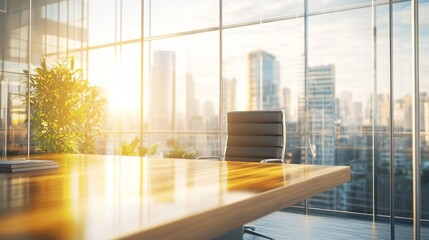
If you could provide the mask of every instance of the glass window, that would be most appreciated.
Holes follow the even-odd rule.
[[[264,0],[260,2],[262,2],[261,11],[261,15],[263,19],[277,17],[291,16],[295,16],[298,14],[303,14],[304,12],[304,1],[302,0],[289,0],[285,1],[271,0]]]
[[[251,91],[255,91],[257,89],[251,89],[250,79],[249,58],[249,54],[258,50],[261,49],[261,25],[254,25],[245,27],[228,29],[223,31],[223,77],[225,100],[224,113],[236,110],[246,110],[250,109],[250,101]],[[259,109],[259,103],[255,108],[255,109]],[[226,115],[222,116],[225,120]]]
[[[373,83],[371,8],[363,8],[353,10],[310,16],[308,20],[308,67],[306,85],[306,107],[307,127],[306,140],[309,147],[307,151],[308,163],[327,165],[348,165],[352,167],[352,181],[334,190],[323,193],[310,200],[310,207],[370,213],[372,209],[372,173],[366,169],[371,169],[372,159],[371,116],[365,113],[365,109],[371,107],[370,102]],[[340,192],[343,196],[343,201],[337,201],[334,196]]]
[[[141,9],[141,0],[130,0],[126,1],[122,1],[122,30],[121,28],[122,36],[122,40],[138,39],[141,38],[141,16],[142,18]]]
[[[301,158],[300,149],[301,143],[298,125],[298,100],[299,94],[303,94],[299,89],[304,77],[304,58],[303,23],[302,19],[290,19],[290,20],[258,25],[228,29],[223,31],[223,87],[224,115],[221,120],[225,122],[227,112],[239,110],[275,110],[282,109],[286,111],[287,127],[288,132],[287,149],[288,159],[299,164]]]
[[[50,3],[52,4],[47,4],[45,8],[46,10],[46,19],[56,22],[58,22],[59,18],[59,14],[60,12],[58,10],[59,6],[58,3]]]
[[[218,15],[219,17],[219,2],[216,0],[207,0],[203,1],[197,0],[190,0],[186,1],[178,0],[157,0],[155,1],[151,1],[150,6],[150,35],[153,36],[187,31],[213,27],[217,27],[219,24]]]
[[[144,18],[144,25],[143,29],[144,33],[144,37],[146,37],[150,36],[150,17],[150,1],[143,1],[144,3],[144,12],[142,17]]]
[[[112,76],[111,72],[115,67],[115,47],[110,47],[108,48],[103,48],[91,50],[88,53],[88,79],[90,83],[99,86],[103,86],[104,82]]]
[[[149,106],[150,88],[149,90],[151,72],[150,71],[151,67],[150,58],[151,55],[150,50],[150,41],[145,41],[143,44],[144,57],[142,66],[143,70],[143,95],[142,97],[143,101],[142,105],[143,109],[143,127],[142,131],[147,133],[150,129],[149,128]]]
[[[317,0],[308,0],[308,4],[309,12],[324,10],[331,10],[340,8],[345,7],[347,7],[359,4],[367,4],[369,8],[370,6],[371,8],[371,0],[327,0],[323,1]]]
[[[407,20],[411,19],[411,3],[409,1],[405,2],[395,3],[393,7],[393,13],[395,17],[393,23],[393,56],[394,104],[394,122],[395,126],[394,130],[395,140],[394,146],[395,176],[395,216],[408,217],[412,217],[412,201],[410,197],[412,193],[412,117],[412,101],[413,92],[412,89],[412,80],[410,81],[412,74],[411,56],[412,51],[411,44],[411,23]],[[412,231],[411,227],[408,231]]]
[[[149,121],[151,131],[160,131],[165,132],[174,131],[199,132],[218,131],[219,103],[219,45],[218,32],[207,32],[209,33],[198,34],[162,40],[152,41],[151,46],[151,54],[150,65],[151,71],[149,87],[150,94],[149,101]],[[199,141],[192,144],[205,145],[206,141]]]
[[[141,102],[140,98],[141,94],[141,61],[140,54],[135,54],[141,52],[140,43],[136,43],[132,44],[127,44],[122,46],[121,61],[119,65],[118,70],[111,82],[108,83],[110,90],[108,99],[113,114],[121,118],[120,129],[122,131],[132,131],[139,135],[140,123],[140,114]]]
[[[304,8],[304,1],[300,0],[276,1],[278,0],[262,0],[264,1],[256,0],[247,1],[233,0],[223,0],[222,3],[223,10],[222,8],[223,25],[226,26],[233,24],[247,23],[257,21],[264,20],[272,18],[287,17],[294,17],[299,14],[303,16]]]
[[[140,55],[135,53],[140,53],[140,43],[123,45],[121,48],[116,48],[116,61],[115,58],[115,47],[97,49],[89,51],[89,76],[88,80],[102,90],[102,95],[107,99],[108,103],[106,109],[107,115],[105,129],[107,139],[100,139],[99,146],[109,153],[113,154],[113,150],[120,148],[122,141],[127,140],[131,141],[135,137],[139,137],[140,133],[140,84],[141,80],[140,75]],[[121,132],[126,132],[129,136],[122,136]],[[105,144],[114,144],[113,146]]]
[[[103,130],[107,132],[113,132],[117,130],[115,123],[117,119],[115,115],[111,113],[112,106],[108,97],[110,92],[114,90],[113,84],[118,76],[117,69],[115,62],[115,49],[112,47],[108,48],[104,48],[92,50],[88,52],[88,81],[93,85],[100,87],[103,93],[102,94],[107,97],[108,101],[108,105],[106,110],[107,114],[105,127]],[[97,148],[104,147],[104,142],[102,141]]]
[[[85,0],[69,0],[69,4],[68,9],[69,19],[68,21],[69,27],[81,27],[85,26],[83,24],[86,18],[85,13],[87,10],[87,5],[82,3]]]
[[[390,214],[389,204],[390,200],[389,193],[390,179],[389,175],[390,171],[390,132],[389,128],[390,122],[390,78],[389,73],[390,69],[389,34],[389,6],[385,4],[376,7],[375,11],[376,17],[374,22],[376,29],[376,39],[374,40],[375,48],[375,54],[374,56],[376,60],[374,68],[374,75],[376,90],[374,102],[372,94],[368,102],[365,111],[365,116],[370,116],[368,120],[375,122],[374,131],[374,162],[376,163],[372,170],[376,173],[377,179],[376,185],[377,199],[377,214],[386,215]],[[375,119],[371,118],[374,112]],[[373,130],[368,128],[368,133]]]
[[[88,41],[90,46],[103,44],[115,42],[116,32],[116,23],[117,17],[115,9],[115,0],[91,0],[89,2],[88,25]]]
[[[78,0],[74,1],[70,1],[68,11],[69,16],[68,25],[68,52],[72,49],[80,49],[86,46],[87,40],[87,27],[85,23],[86,16],[84,15],[84,11],[88,8]]]
[[[27,112],[26,105],[23,104],[26,91],[26,88],[22,85],[25,80],[22,75],[6,73],[0,76],[1,81],[0,116],[1,123],[0,128],[0,155],[2,156],[23,155],[27,153]]]
[[[422,160],[421,193],[422,219],[429,219],[429,16],[426,14],[420,14],[419,16],[420,30],[419,28],[420,34],[419,40],[420,52],[419,54],[420,58],[420,86],[421,98],[420,102],[421,106],[420,109],[422,137],[421,142],[421,160]],[[429,11],[429,1],[420,1],[419,10],[420,13]]]
[[[195,134],[191,133],[177,134],[157,134],[151,133],[148,146],[158,145],[158,151],[155,156],[162,156],[166,158],[184,158],[193,159],[200,155],[207,156],[219,156],[218,147],[219,141],[217,133],[207,134],[203,134],[199,133]]]
[[[390,93],[389,28],[388,0],[376,0],[374,13],[371,0],[308,0],[309,18],[304,19],[304,0],[252,0],[248,1],[226,0],[185,1],[181,0],[94,0],[32,1],[32,29],[28,29],[29,1],[25,0],[8,1],[7,12],[0,12],[0,64],[1,95],[0,100],[0,155],[26,154],[26,110],[22,103],[22,71],[28,69],[28,56],[35,67],[39,65],[42,56],[53,62],[69,55],[75,56],[76,68],[85,68],[85,78],[100,89],[108,101],[106,108],[107,117],[103,134],[98,140],[98,153],[124,154],[120,145],[129,143],[137,137],[145,148],[159,144],[158,156],[172,157],[185,153],[190,157],[196,155],[218,155],[225,141],[225,133],[219,136],[221,124],[225,128],[226,113],[233,110],[285,109],[287,117],[287,158],[290,162],[332,165],[350,165],[352,170],[352,181],[342,186],[310,199],[310,207],[372,214],[373,170],[376,174],[377,211],[378,215],[389,215],[390,155],[390,118],[394,119],[395,204],[397,217],[412,217],[412,140],[412,51],[410,1],[394,1],[393,44],[393,70],[394,92]],[[420,0],[420,118],[422,173],[422,218],[429,219],[429,17],[429,0]],[[222,6],[223,39],[217,29],[220,22],[219,6]],[[28,46],[28,32],[32,31],[31,55]],[[143,52],[140,40],[142,27],[145,39]],[[308,35],[306,40],[304,25],[308,22]],[[390,105],[394,106],[394,116],[390,116]],[[7,1],[0,0],[0,11]],[[309,50],[305,54],[305,42]],[[394,103],[389,101],[393,93]],[[221,39],[223,49],[219,49]]]
[[[259,21],[261,17],[261,1],[259,0],[242,1],[238,0],[222,0],[222,17],[223,25],[226,26],[232,24],[255,21]]]

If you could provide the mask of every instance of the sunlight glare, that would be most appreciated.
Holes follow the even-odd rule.
[[[106,76],[106,80],[105,84],[109,106],[109,110],[112,111],[119,110],[117,109],[132,110],[139,109],[140,104],[139,101],[139,96],[140,76],[133,76],[132,71],[140,67],[138,64],[133,64],[124,66],[121,62],[112,67],[111,71],[111,75]]]

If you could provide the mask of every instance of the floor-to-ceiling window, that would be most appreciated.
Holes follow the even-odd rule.
[[[284,109],[287,115],[287,158],[289,162],[331,165],[348,165],[352,167],[352,182],[310,199],[308,206],[312,209],[341,211],[385,217],[390,215],[390,141],[394,140],[394,156],[395,216],[406,219],[412,218],[412,157],[415,150],[412,146],[412,112],[413,86],[411,1],[393,1],[393,21],[391,30],[389,20],[389,1],[354,0],[350,1],[318,1],[314,0],[260,1],[215,0],[195,1],[107,0],[0,0],[0,65],[1,93],[0,154],[5,155],[24,155],[37,147],[28,138],[27,106],[23,102],[27,93],[23,71],[40,65],[40,58],[45,56],[50,64],[68,56],[74,56],[77,67],[83,68],[84,78],[101,90],[102,95],[109,101],[105,107],[106,119],[102,133],[97,140],[97,154],[124,154],[122,147],[137,139],[141,147],[150,148],[157,145],[156,156],[176,156],[217,155],[222,153],[225,130],[225,116],[228,111]],[[429,21],[429,0],[420,0],[420,12],[420,81],[421,183],[422,219],[429,219],[429,149],[428,145],[429,109],[428,51]],[[394,138],[390,137],[390,118],[394,123]],[[393,92],[389,89],[391,77],[394,84]],[[392,49],[388,46],[392,29]]]
[[[420,96],[421,98],[420,106],[421,132],[421,140],[422,144],[421,149],[422,166],[421,185],[422,194],[421,195],[422,219],[429,219],[429,60],[428,56],[429,50],[429,16],[426,14],[419,14],[420,32],[419,38],[420,48],[420,89],[422,93]],[[429,12],[429,1],[425,1],[420,1],[420,12]]]

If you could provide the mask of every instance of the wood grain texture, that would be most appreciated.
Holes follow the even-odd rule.
[[[152,239],[210,239],[277,210],[285,208],[309,197],[337,186],[350,180],[350,168],[337,166],[293,165],[268,164],[203,160],[165,159],[113,156],[86,155],[51,155],[32,157],[32,159],[51,159],[59,162],[60,168],[55,170],[21,173],[0,173],[0,239],[15,238],[70,239],[106,239],[119,238]]]

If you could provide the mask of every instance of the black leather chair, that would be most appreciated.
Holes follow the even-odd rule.
[[[264,163],[273,162],[284,163],[286,136],[286,132],[285,111],[237,111],[235,112],[228,112],[227,117],[227,133],[225,151],[223,157],[216,157],[216,158],[227,161],[263,162]],[[251,234],[269,239],[274,239],[259,233],[253,227],[243,226],[243,233]],[[202,159],[212,158],[214,157],[202,156],[197,159]]]

